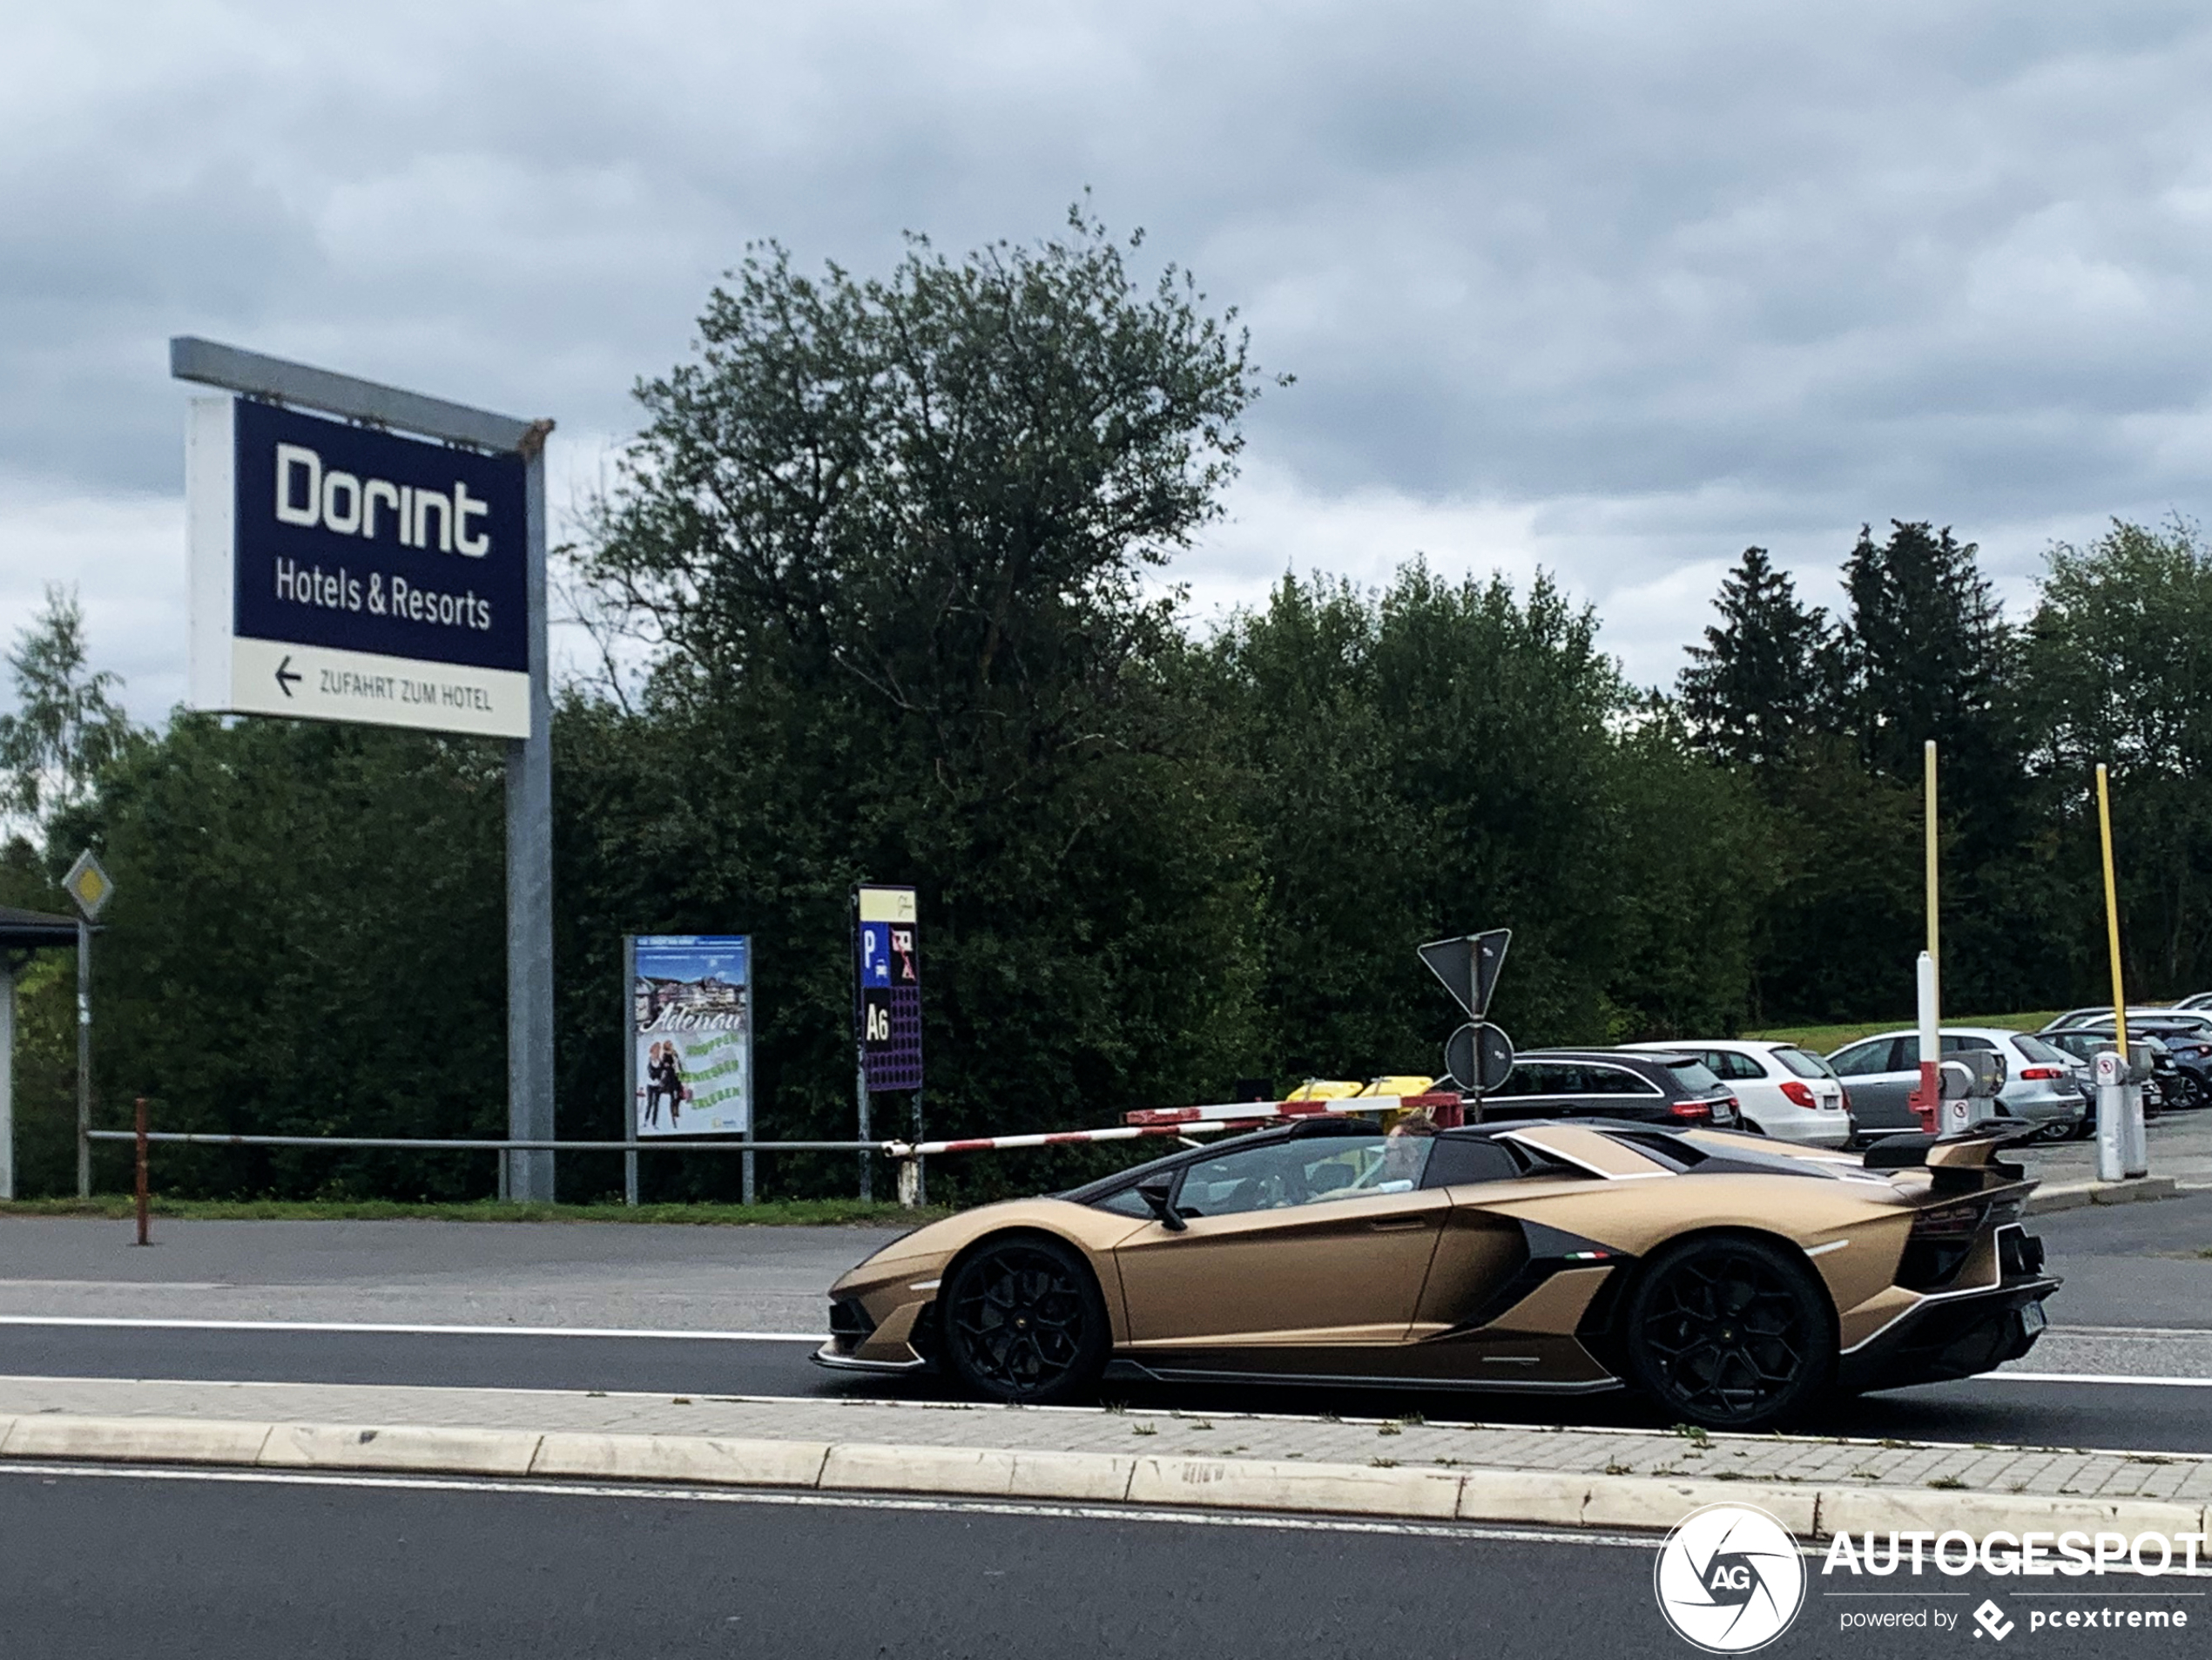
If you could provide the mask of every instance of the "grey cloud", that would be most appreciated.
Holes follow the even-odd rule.
[[[1253,451],[1307,492],[1521,509],[1534,549],[1599,597],[1759,542],[1840,553],[1860,519],[1932,516],[1985,541],[1999,570],[2025,571],[2044,537],[2114,514],[2197,509],[2212,439],[2206,269],[2212,268],[2212,18],[2155,0],[2068,10],[1996,4],[1512,4],[738,7],[670,0],[638,6],[401,3],[344,14],[267,3],[49,17],[0,66],[0,473],[85,496],[176,489],[179,394],[163,379],[161,341],[189,329],[604,433],[625,427],[629,385],[681,355],[705,287],[754,238],[779,237],[802,258],[880,268],[910,226],[950,247],[1049,232],[1077,189],[1244,311],[1262,361],[1301,379],[1253,412]]]

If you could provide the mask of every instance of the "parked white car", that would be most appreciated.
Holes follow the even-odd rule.
[[[1823,1057],[1788,1043],[1757,1040],[1693,1040],[1676,1042],[1646,1042],[1621,1046],[1631,1049],[1682,1054],[1696,1057],[1736,1094],[1743,1117],[1758,1130],[1777,1140],[1838,1149],[1851,1141],[1855,1130],[1844,1086]]]

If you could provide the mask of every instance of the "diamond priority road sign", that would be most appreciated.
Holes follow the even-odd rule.
[[[203,710],[334,719],[489,736],[529,738],[532,714],[527,507],[524,457],[398,435],[244,396],[193,398],[186,443],[191,611],[191,704]]]
[[[114,883],[91,849],[82,850],[63,881],[63,885],[88,921],[97,921],[114,893]]]

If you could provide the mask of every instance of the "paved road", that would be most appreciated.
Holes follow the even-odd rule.
[[[993,1657],[1039,1653],[1135,1660],[1192,1654],[1218,1660],[1334,1660],[1501,1654],[1532,1660],[1682,1652],[1655,1608],[1650,1542],[1483,1529],[912,1501],[844,1501],[374,1478],[107,1474],[0,1467],[0,1536],[9,1540],[10,1649],[22,1653],[98,1657],[457,1654],[522,1657],[735,1656]],[[2200,1653],[2212,1609],[2196,1581],[2035,1582],[2039,1597],[2007,1580],[1823,1581],[1814,1560],[1804,1611],[1767,1653],[1777,1656],[1957,1654],[1961,1628],[1838,1634],[1840,1618],[1874,1610],[1963,1622],[1992,1596],[2022,1631],[2035,1609],[2182,1609],[2197,1630],[2037,1632],[2025,1648],[2053,1657]],[[1828,1596],[1844,1584],[1886,1596]]]
[[[656,1331],[818,1332],[822,1285],[891,1235],[881,1231],[412,1223],[161,1225],[154,1250],[136,1251],[119,1224],[12,1218],[0,1225],[0,1373],[779,1394],[877,1393],[933,1388],[826,1373],[810,1366],[806,1341],[531,1333],[551,1324]],[[2212,1377],[2212,1192],[2168,1202],[2062,1212],[2036,1223],[2067,1284],[2052,1305],[2058,1323],[2026,1368],[2076,1375]],[[1896,1392],[1855,1403],[1823,1427],[1839,1434],[2212,1453],[2212,1390],[2141,1384],[2006,1380]],[[1416,1408],[1434,1419],[1554,1421],[1563,1414],[1555,1400],[1190,1390],[1131,1392],[1140,1404],[1376,1414]],[[500,1334],[12,1323],[43,1319],[361,1320],[499,1327]],[[1604,1398],[1567,1406],[1572,1421],[1641,1423],[1633,1401]]]
[[[212,1222],[157,1219],[152,1249],[135,1249],[128,1223],[76,1218],[0,1218],[0,1315],[581,1326],[659,1329],[819,1332],[824,1320],[824,1290],[837,1275],[896,1236],[896,1231],[851,1228],[761,1228],[597,1224]],[[2212,1261],[2196,1253],[2212,1246],[2212,1191],[2175,1200],[2062,1212],[2034,1220],[2067,1284],[2050,1306],[2060,1324],[2212,1328]]]
[[[126,1377],[658,1392],[679,1394],[926,1396],[943,1393],[938,1384],[831,1373],[810,1365],[806,1343],[664,1339],[15,1326],[0,1327],[0,1374],[60,1377]],[[1904,1439],[2212,1453],[2212,1388],[1986,1380],[1888,1393],[1849,1403],[1814,1427],[1824,1433]],[[1138,1407],[1392,1416],[1416,1409],[1433,1420],[1647,1425],[1657,1420],[1632,1396],[1603,1396],[1567,1402],[1543,1397],[1259,1389],[1139,1387],[1120,1392]]]
[[[473,1325],[565,1325],[621,1328],[817,1331],[825,1319],[824,1289],[838,1275],[894,1238],[901,1230],[468,1222],[227,1222],[156,1219],[152,1248],[136,1249],[131,1224],[98,1219],[0,1217],[0,1314]]]

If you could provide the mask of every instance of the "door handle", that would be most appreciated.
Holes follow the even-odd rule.
[[[1399,1232],[1426,1228],[1429,1225],[1429,1218],[1424,1216],[1376,1219],[1368,1223],[1369,1230],[1374,1232]]]

